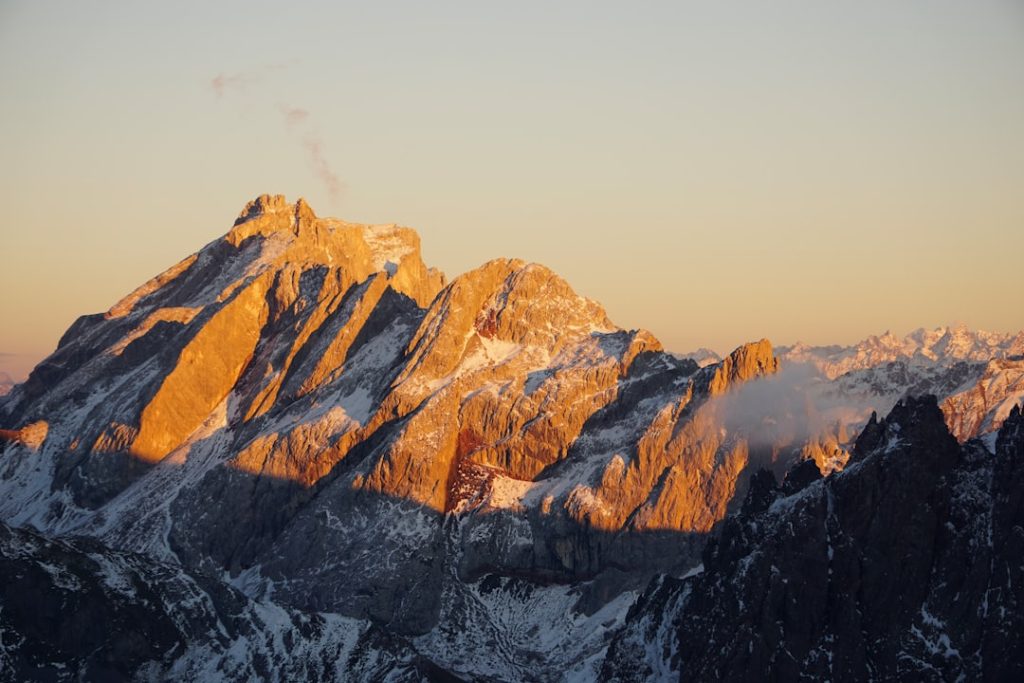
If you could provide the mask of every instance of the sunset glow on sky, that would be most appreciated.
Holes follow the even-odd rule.
[[[454,276],[497,256],[544,262],[583,294],[602,303],[619,326],[649,328],[670,350],[727,349],[764,336],[776,343],[848,343],[870,334],[957,323],[1002,332],[1024,329],[1024,5],[1015,0],[815,3],[372,3],[83,3],[12,0],[0,4],[0,200],[5,208],[0,226],[0,369],[21,379],[78,315],[105,310],[133,288],[225,232],[246,201],[264,192],[306,197],[318,214],[359,222],[404,224],[419,230],[426,262]]]

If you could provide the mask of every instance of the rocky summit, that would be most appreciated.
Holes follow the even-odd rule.
[[[1021,613],[1013,576],[1022,553],[1012,500],[1021,490],[1013,467],[1023,456],[1014,357],[969,347],[970,379],[1002,394],[960,383],[942,406],[906,398],[887,419],[844,425],[825,440],[820,429],[788,427],[757,406],[773,405],[786,365],[766,339],[700,361],[668,353],[649,332],[615,327],[602,308],[542,265],[497,259],[451,280],[423,263],[413,229],[319,218],[306,202],[264,195],[246,205],[228,233],[141,286],[103,313],[80,317],[26,380],[0,399],[0,521],[0,678],[15,680],[482,680],[487,681],[700,680],[889,675],[935,670],[940,679],[1018,673],[1012,634]],[[962,416],[957,442],[946,428],[951,415]],[[1005,617],[977,616],[983,603]]]

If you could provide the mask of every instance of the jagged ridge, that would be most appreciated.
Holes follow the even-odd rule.
[[[705,549],[701,573],[682,580],[666,578],[653,585],[632,611],[625,629],[610,650],[602,675],[608,680],[635,681],[657,674],[691,680],[833,679],[1018,680],[1024,672],[1019,636],[1024,617],[1022,484],[1024,480],[1024,421],[1015,407],[1000,432],[994,457],[977,440],[962,446],[948,433],[934,397],[901,401],[884,421],[871,420],[858,440],[851,466],[823,480],[816,472],[796,468],[779,489],[769,471],[754,477],[741,514],[725,521],[720,537]]]

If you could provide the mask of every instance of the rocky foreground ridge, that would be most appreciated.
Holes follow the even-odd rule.
[[[743,499],[750,473],[766,465],[781,476],[795,459],[810,458],[828,472],[834,459],[807,430],[782,429],[773,417],[747,411],[747,403],[764,404],[781,366],[767,340],[742,346],[721,361],[704,365],[668,354],[650,333],[618,329],[602,310],[545,267],[508,259],[494,260],[449,282],[421,261],[418,235],[407,227],[358,225],[318,217],[307,204],[264,195],[246,206],[229,232],[136,290],[103,314],[83,316],[66,332],[55,352],[0,401],[0,503],[4,576],[11,586],[0,614],[3,669],[72,680],[81,634],[46,635],[43,625],[73,607],[122,626],[94,644],[89,666],[144,680],[259,677],[382,680],[454,677],[477,680],[593,680],[636,597],[652,581],[671,582],[699,562],[706,543]],[[136,620],[153,623],[152,649],[131,638]],[[51,608],[34,616],[16,595],[37,596]]]
[[[0,655],[0,680],[11,681],[237,680],[378,680],[419,682],[425,678],[445,678],[442,671],[414,651],[407,642],[368,623],[332,614],[303,613],[266,602],[255,602],[223,582],[189,574],[179,566],[163,564],[145,556],[116,551],[88,539],[58,541],[0,523],[0,574],[3,578]]]

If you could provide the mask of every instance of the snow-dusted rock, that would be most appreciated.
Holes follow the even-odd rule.
[[[1024,419],[1015,407],[1000,430],[994,456],[976,441],[961,445],[948,433],[934,397],[900,402],[884,421],[871,421],[858,440],[851,465],[841,473],[777,487],[773,475],[764,471],[755,478],[741,513],[724,521],[721,535],[705,549],[700,573],[684,579],[661,578],[652,583],[630,614],[625,627],[616,637],[602,670],[602,681],[670,680],[717,681],[814,679],[819,680],[1018,680],[1024,673],[1024,653],[1019,644],[1024,620],[1024,505]]]

